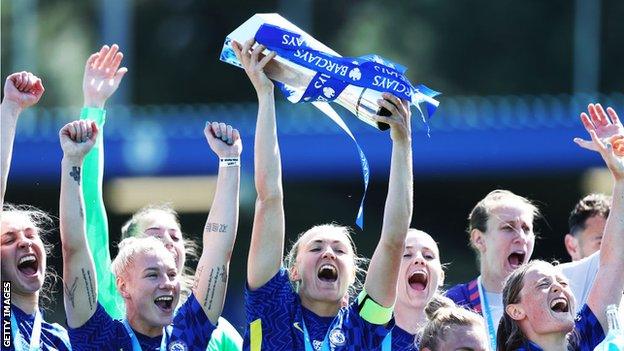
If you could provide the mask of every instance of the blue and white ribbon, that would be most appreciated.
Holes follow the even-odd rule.
[[[432,116],[440,102],[434,99],[439,93],[423,85],[413,86],[405,76],[406,67],[375,55],[369,55],[358,57],[342,57],[314,49],[309,46],[302,35],[277,26],[265,23],[256,31],[255,40],[281,57],[306,68],[313,70],[316,74],[303,92],[280,82],[275,83],[292,103],[305,102],[312,102],[315,107],[325,114],[350,136],[356,146],[360,160],[364,185],[364,191],[356,219],[356,225],[363,230],[363,208],[369,181],[369,166],[365,155],[352,133],[342,119],[328,103],[336,99],[348,85],[352,85],[381,92],[387,92],[407,101],[418,108],[423,121],[428,127],[426,119],[419,106],[421,102],[426,103],[428,116]],[[231,47],[231,43],[228,37],[220,60],[242,67],[236,58]]]
[[[321,97],[325,101],[333,101],[348,84],[383,92],[388,92],[415,105],[425,101],[430,117],[440,103],[434,99],[439,93],[423,85],[413,86],[405,76],[406,68],[376,55],[370,55],[359,57],[338,57],[309,47],[305,41],[302,35],[270,24],[263,24],[258,30],[255,36],[255,40],[280,56],[294,63],[318,72],[306,91],[312,92],[309,87],[324,85],[327,89],[323,89],[315,95],[311,94],[307,97]],[[334,89],[334,94],[326,94],[330,89]]]
[[[292,62],[317,72],[304,92],[300,94],[285,84],[277,84],[291,102],[310,102],[345,131],[353,140],[359,154],[364,184],[364,191],[356,219],[356,225],[363,230],[364,203],[369,181],[369,166],[365,155],[354,136],[341,118],[327,102],[335,100],[349,84],[382,92],[388,92],[417,106],[420,102],[425,102],[429,116],[433,115],[439,103],[435,98],[439,93],[423,85],[413,86],[405,76],[406,68],[400,65],[375,55],[368,55],[355,58],[351,57],[338,57],[309,47],[302,35],[270,24],[263,24],[256,33],[255,40],[280,56]],[[418,107],[425,124],[426,120]]]

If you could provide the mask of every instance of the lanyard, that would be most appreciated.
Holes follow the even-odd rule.
[[[42,317],[40,312],[36,310],[35,317],[29,345],[29,350],[32,351],[40,350],[40,339],[42,327]],[[14,333],[13,337],[14,343],[14,347],[16,351],[22,351],[22,346],[26,343],[21,333],[20,333],[18,324],[13,312],[11,314],[11,328]]]
[[[386,336],[382,342],[381,351],[392,351],[392,331],[390,331]]]
[[[304,335],[305,351],[315,351],[312,345],[311,339],[307,330],[305,323],[304,318],[301,318],[302,322],[303,331]],[[336,319],[335,318],[331,325],[328,329],[321,346],[321,351],[331,351],[332,349],[329,342],[329,333],[333,330],[336,323]]]
[[[331,325],[326,334],[321,347],[321,351],[330,351],[333,349],[330,347],[329,336],[331,331],[335,329],[336,324],[336,320],[334,320]],[[302,327],[304,335],[305,351],[314,351],[310,337],[306,327],[305,322],[302,317]],[[392,335],[391,330],[383,340],[381,347],[381,351],[392,351]]]
[[[487,325],[490,343],[492,350],[496,350],[496,332],[494,328],[494,325],[491,312],[486,293],[481,280],[481,275],[478,278],[478,284],[479,294],[482,300],[482,313]]]
[[[123,322],[125,328],[131,340],[133,351],[141,351],[142,349],[134,332],[130,326],[127,319],[124,319]],[[166,351],[167,346],[170,332],[170,326],[163,328],[163,334],[160,347],[160,351]]]

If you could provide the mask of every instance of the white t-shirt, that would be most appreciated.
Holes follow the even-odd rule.
[[[486,293],[489,306],[489,310],[492,315],[492,320],[494,324],[493,326],[495,331],[497,332],[499,323],[503,315],[504,310],[503,303],[502,293],[493,293],[485,291],[485,295]]]
[[[481,276],[478,279],[478,284],[480,297],[482,312],[485,322],[486,332],[492,348],[495,348],[496,340],[496,334],[498,330],[498,326],[504,310],[503,303],[502,293],[489,292],[484,289],[481,280]],[[485,293],[485,297],[481,295]],[[490,326],[490,319],[492,323]]]
[[[556,267],[568,278],[572,292],[576,301],[576,312],[578,313],[583,306],[587,301],[592,286],[593,286],[599,267],[600,255],[600,251],[599,251],[578,261],[561,264]],[[620,320],[624,322],[624,295],[619,307]],[[596,314],[604,311],[593,311]]]

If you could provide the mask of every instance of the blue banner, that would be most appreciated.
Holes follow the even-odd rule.
[[[430,116],[434,113],[439,103],[434,99],[439,93],[423,85],[413,86],[405,76],[406,68],[376,55],[368,55],[360,57],[338,57],[309,47],[301,35],[270,24],[263,24],[256,33],[255,40],[280,56],[302,66],[318,72],[303,97],[302,101],[331,101],[337,97],[344,87],[349,84],[382,92],[388,92],[415,105],[425,101]]]
[[[328,103],[334,100],[350,85],[356,86],[381,92],[388,92],[416,106],[420,112],[423,122],[428,126],[427,122],[418,105],[422,102],[426,103],[429,116],[433,115],[439,103],[434,99],[439,93],[423,85],[413,86],[405,76],[405,67],[376,55],[369,55],[358,57],[340,57],[311,48],[300,34],[286,30],[280,27],[265,23],[256,31],[255,40],[282,58],[317,72],[303,92],[277,81],[278,86],[290,102],[311,102],[345,131],[352,139],[358,151],[364,184],[364,191],[356,219],[356,224],[363,230],[363,208],[369,181],[369,165],[365,155],[354,136],[344,122]]]

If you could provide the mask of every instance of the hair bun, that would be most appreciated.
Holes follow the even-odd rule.
[[[425,312],[429,320],[434,319],[437,314],[446,309],[452,309],[458,306],[450,299],[440,294],[436,293],[432,298],[425,308]]]

